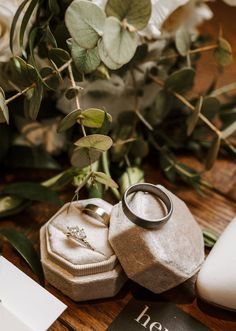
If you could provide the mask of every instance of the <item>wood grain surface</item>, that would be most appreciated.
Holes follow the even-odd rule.
[[[168,183],[155,166],[155,162],[144,164],[147,175],[147,181],[164,184],[186,202],[192,212],[195,216],[201,227],[206,227],[212,229],[220,234],[230,221],[236,214],[236,166],[234,162],[227,160],[219,160],[212,171],[206,174],[206,179],[214,185],[215,189],[206,191],[204,197],[199,195],[190,188],[173,186]],[[104,331],[132,297],[149,300],[154,300],[160,298],[135,284],[129,281],[115,298],[80,303],[76,303],[63,295],[49,284],[45,285],[48,290],[66,304],[68,308],[49,330],[51,331],[63,331],[67,330],[88,331]],[[194,278],[178,287],[161,295],[177,304],[182,309],[202,322],[214,331],[236,331],[236,314],[214,308],[199,301],[195,298],[194,287]],[[35,203],[20,215],[1,220],[0,227],[8,226],[23,230],[38,248],[39,240],[39,228],[55,213],[56,209],[48,204]],[[225,6],[220,0],[210,5],[215,13],[214,19],[203,26],[202,31],[216,37],[220,26],[222,24],[225,37],[229,39],[233,46],[236,59],[236,9]],[[198,77],[195,90],[197,94],[207,86],[216,73],[214,63],[211,55],[205,53],[198,67]],[[2,254],[13,263],[31,277],[35,278],[29,268],[16,253],[4,242],[2,248]],[[230,83],[236,79],[236,68],[235,63],[225,71],[225,75],[220,78],[219,85]],[[17,174],[8,172],[3,175],[3,183],[11,182],[14,178],[25,179],[26,173],[19,170]],[[27,173],[27,180],[39,180],[47,178],[51,175],[42,171],[38,173]],[[66,192],[61,196],[66,200],[71,198],[71,192]],[[190,164],[200,166],[190,158],[184,158]]]

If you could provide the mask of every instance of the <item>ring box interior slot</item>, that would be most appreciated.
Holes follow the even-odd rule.
[[[115,296],[127,279],[127,278],[113,250],[108,241],[108,227],[103,224],[94,218],[82,212],[82,208],[90,203],[98,206],[104,209],[109,214],[111,213],[112,205],[101,199],[94,198],[65,204],[41,229],[40,233],[41,251],[41,259],[46,279],[51,284],[73,300],[78,301],[82,301]],[[84,247],[73,239],[67,237],[67,227],[74,227],[76,226],[85,231],[87,241],[95,250]]]

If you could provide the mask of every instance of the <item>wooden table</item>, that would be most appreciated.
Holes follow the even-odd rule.
[[[147,181],[164,184],[185,201],[201,226],[210,228],[220,233],[236,214],[236,165],[230,160],[219,160],[212,171],[205,176],[215,187],[215,191],[207,191],[205,197],[200,196],[190,188],[173,186],[168,183],[154,165],[146,164]],[[133,296],[140,298],[144,296],[147,300],[154,296],[129,281],[115,298],[82,303],[75,303],[47,283],[47,289],[66,304],[68,308],[49,330],[53,331],[71,330],[86,331],[104,331]],[[221,311],[197,301],[194,297],[193,282],[187,282],[181,286],[163,295],[174,302],[182,309],[204,323],[214,331],[236,331],[236,314]],[[0,227],[8,226],[17,228],[27,232],[30,239],[38,243],[38,231],[41,225],[47,221],[56,210],[53,206],[38,203],[34,205],[20,215],[6,218],[0,222]],[[215,18],[203,26],[202,30],[216,36],[221,22],[225,37],[229,39],[236,52],[236,9],[227,7],[219,1],[211,6],[215,13]],[[216,70],[211,55],[204,54],[203,59],[199,65],[196,91],[202,91],[209,81],[208,77],[212,77]],[[4,243],[2,247],[2,254],[31,277],[35,278],[31,271],[14,250]],[[17,173],[17,179],[39,180],[47,178],[50,174],[44,172],[27,174],[23,170]],[[226,70],[224,77],[220,81],[220,85],[232,82],[236,76],[236,68],[235,63]],[[15,178],[16,174],[7,172],[4,176],[4,182],[10,182]],[[184,158],[192,165],[197,162]],[[63,196],[68,198],[68,193]]]

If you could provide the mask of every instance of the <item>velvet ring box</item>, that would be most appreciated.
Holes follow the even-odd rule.
[[[88,204],[94,204],[102,208],[109,214],[111,213],[112,205],[100,199],[87,199],[65,204],[41,229],[40,233],[41,251],[41,258],[46,280],[75,301],[82,301],[115,296],[127,279],[115,254],[108,241],[108,227],[103,224],[94,218],[82,212],[82,208]],[[84,247],[80,244],[67,236],[68,227],[77,227],[83,230],[86,235],[86,240],[94,250]]]

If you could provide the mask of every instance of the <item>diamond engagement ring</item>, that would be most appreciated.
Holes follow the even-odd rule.
[[[125,214],[129,220],[138,225],[144,228],[155,228],[160,226],[167,222],[170,218],[172,214],[173,210],[173,204],[171,199],[169,195],[163,190],[161,186],[157,186],[149,183],[139,183],[131,186],[126,190],[123,196],[122,201],[122,207]],[[136,214],[129,205],[128,196],[133,193],[138,191],[147,192],[152,194],[157,197],[162,201],[166,208],[166,215],[160,218],[156,218],[150,219],[142,217]]]
[[[87,236],[83,228],[79,228],[78,226],[67,226],[67,234],[66,232],[67,237],[75,241],[76,241],[82,246],[91,250],[95,251],[95,249],[91,246],[87,240],[86,241]]]

